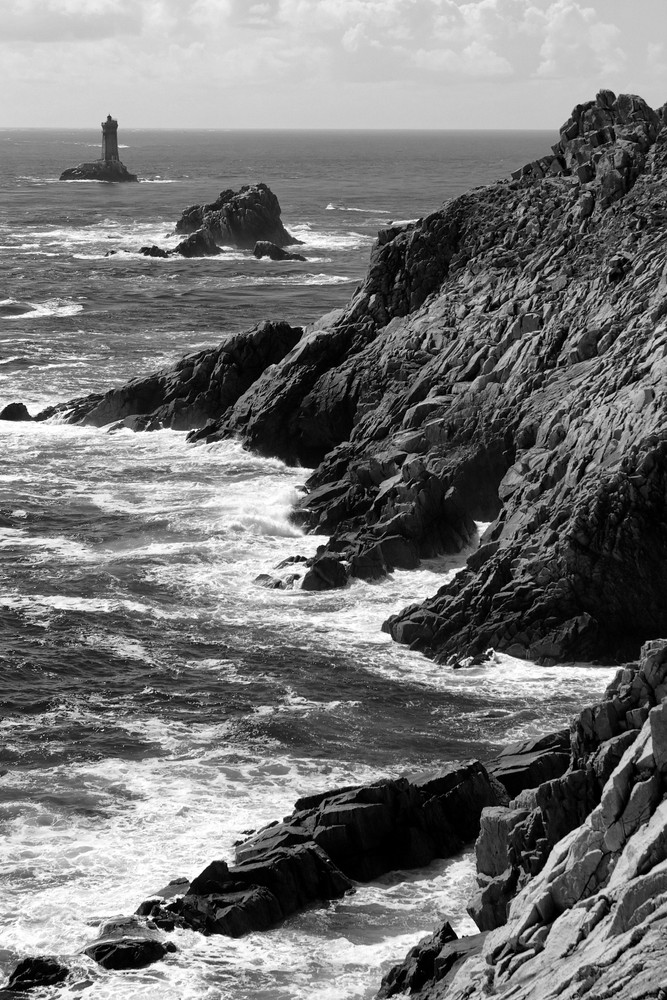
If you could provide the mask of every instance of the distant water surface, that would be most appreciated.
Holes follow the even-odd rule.
[[[193,449],[174,431],[141,435],[47,424],[0,424],[0,973],[28,953],[76,954],[104,918],[132,909],[173,875],[194,875],[215,856],[229,858],[239,833],[286,814],[299,794],[489,754],[503,742],[560,726],[580,704],[600,695],[610,671],[574,666],[547,670],[500,656],[489,666],[454,672],[392,643],[379,629],[385,616],[437,589],[456,568],[447,559],[331,594],[267,591],[252,584],[255,576],[295,552],[310,554],[321,539],[301,536],[287,515],[307,472],[253,456],[233,442]],[[22,399],[31,409],[100,390],[156,368],[267,317],[303,324],[344,303],[363,277],[378,228],[420,217],[472,186],[491,182],[550,148],[551,133],[150,131],[125,129],[120,125],[121,157],[142,184],[59,183],[60,170],[99,155],[99,131],[0,130],[0,405]],[[372,997],[383,970],[446,915],[463,931],[472,868],[468,854],[420,872],[396,874],[267,933],[232,941],[177,933],[178,955],[141,973],[105,973],[79,955],[74,964],[82,979],[92,976],[86,997],[335,1000]],[[302,241],[306,263],[274,263],[237,250],[209,260],[149,260],[136,252],[142,244],[174,245],[173,224],[187,205],[214,200],[222,189],[260,180],[280,198],[285,226]]]

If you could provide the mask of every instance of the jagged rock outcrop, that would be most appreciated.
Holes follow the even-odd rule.
[[[485,933],[458,938],[448,922],[445,922],[442,927],[431,935],[421,940],[408,954],[403,962],[391,968],[383,978],[380,989],[376,995],[376,1000],[382,1000],[394,996],[430,995],[430,991],[437,985],[438,995],[452,980],[464,962],[480,952],[486,937]]]
[[[321,460],[296,517],[312,529],[333,535],[324,554],[340,560],[346,576],[378,577],[395,567],[413,566],[422,557],[464,549],[475,537],[474,519],[493,522],[464,572],[431,599],[392,618],[386,626],[394,638],[437,658],[478,654],[490,646],[544,662],[580,657],[635,655],[642,640],[667,630],[667,613],[656,597],[667,583],[666,536],[661,514],[665,485],[663,354],[667,328],[667,282],[664,274],[667,135],[659,117],[638,98],[603,95],[574,115],[579,133],[564,125],[562,143],[589,156],[584,139],[599,117],[617,116],[605,144],[591,145],[596,177],[584,183],[579,175],[523,178],[472,191],[415,225],[381,234],[364,286],[343,312],[322,321],[277,368],[261,377],[216,425],[194,435],[200,441],[236,434],[257,451],[308,464]],[[623,161],[631,133],[636,135],[633,165],[623,176],[627,193],[609,207],[600,186],[615,155]]]
[[[281,222],[281,211],[277,196],[264,183],[245,185],[237,192],[226,188],[213,203],[193,206],[186,208],[176,224],[175,231],[187,235],[202,231],[214,246],[229,246],[252,250],[258,241],[267,241],[280,248],[301,242],[288,233]]]
[[[529,164],[512,174],[515,179],[526,177],[540,179],[546,176],[575,175],[580,182],[587,185],[587,194],[583,195],[578,212],[583,220],[591,215],[596,198],[604,209],[629,191],[646,165],[646,157],[664,122],[661,114],[649,107],[643,99],[635,95],[623,94],[618,97],[610,90],[601,90],[595,100],[576,106],[567,122],[561,128],[559,142],[552,147],[552,155]]]
[[[585,708],[573,720],[569,734],[567,767],[548,779],[539,773],[514,770],[510,773],[511,783],[505,785],[514,797],[507,806],[497,806],[482,813],[480,835],[477,845],[478,893],[468,908],[481,930],[489,930],[505,922],[508,905],[517,888],[541,871],[551,850],[558,841],[581,823],[598,803],[607,780],[655,706],[667,695],[667,651],[663,640],[645,644],[640,665],[627,665],[620,670],[605,694],[605,700],[597,705]],[[558,751],[548,760],[549,744],[553,747],[553,736],[545,740],[543,768],[560,768],[564,754]],[[488,766],[499,780],[503,781],[502,760],[513,761],[512,746]]]
[[[192,441],[210,442],[234,435],[259,453],[318,467],[294,516],[309,529],[331,536],[309,578],[344,584],[351,575],[371,579],[439,554],[463,551],[477,541],[475,522],[492,522],[464,570],[433,597],[392,617],[384,626],[395,639],[442,661],[478,655],[491,647],[549,664],[571,658],[633,658],[644,640],[667,632],[667,606],[658,597],[667,586],[667,523],[662,515],[667,479],[665,348],[667,341],[667,132],[663,112],[653,112],[640,98],[602,91],[594,101],[578,107],[560,132],[557,170],[524,170],[520,177],[468,192],[417,223],[380,232],[365,282],[345,308],[325,317],[270,369],[261,373],[233,403],[192,434]],[[185,212],[180,228],[190,230],[224,210],[215,203]]]
[[[100,159],[94,161],[82,163],[74,167],[65,169],[59,177],[60,181],[82,180],[108,182],[138,182],[138,176],[130,172],[120,160],[110,160]]]
[[[446,924],[386,976],[378,997],[389,996],[387,984],[404,983],[423,952],[421,967],[429,976],[413,979],[410,994],[421,1000],[482,1000],[490,995],[518,1000],[574,1000],[584,995],[639,1000],[667,996],[667,641],[659,640],[645,644],[639,665],[629,665],[618,673],[603,702],[580,713],[571,727],[572,764],[568,775],[583,775],[585,780],[561,785],[557,796],[551,781],[521,795],[507,806],[484,810],[477,846],[478,868],[504,868],[505,910],[484,941],[478,956],[479,938],[472,938],[472,956],[449,975],[448,949],[467,941],[453,942]],[[535,853],[526,852],[526,830],[540,824],[544,842]],[[511,883],[512,861],[522,852],[523,872]],[[586,786],[588,790],[586,802],[576,793]]]
[[[176,948],[163,933],[182,928],[234,937],[270,928],[305,907],[343,896],[354,887],[354,881],[367,881],[393,870],[423,866],[434,858],[450,856],[478,834],[481,811],[487,806],[508,801],[503,788],[477,760],[451,764],[439,771],[332,790],[298,799],[293,813],[281,822],[272,823],[236,845],[236,864],[230,867],[224,860],[214,860],[195,879],[175,878],[142,903],[133,916],[116,918],[102,926],[97,938],[84,948],[85,953],[107,969],[141,968],[161,959]],[[37,957],[30,962],[52,961]]]
[[[282,822],[270,825],[236,846],[236,866],[215,860],[190,884],[180,884],[174,893],[174,882],[142,904],[138,911],[162,928],[187,927],[204,932],[238,936],[253,930],[264,930],[309,904],[341,896],[352,888],[354,881],[367,881],[393,870],[423,866],[435,858],[450,856],[476,836],[483,807],[507,800],[502,787],[493,781],[478,761],[450,765],[438,772],[325,792],[298,800],[293,813]]]
[[[232,405],[267,367],[278,362],[299,340],[303,330],[285,324],[265,321],[248,332],[228,335],[217,348],[205,350],[182,358],[170,369],[137,379],[104,394],[96,394],[53,407],[39,413],[35,419],[42,420],[57,415],[69,422],[99,427],[120,422],[135,429],[152,430],[162,427],[183,430],[199,427],[214,419]]]

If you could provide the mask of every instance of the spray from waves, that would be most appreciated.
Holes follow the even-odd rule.
[[[50,317],[62,317],[75,315],[83,311],[83,305],[66,299],[48,299],[40,303],[26,302],[10,298],[0,301],[0,318],[7,320],[20,320],[27,317],[31,319]]]
[[[11,876],[2,946],[18,954],[52,951],[65,955],[75,953],[93,936],[96,923],[113,912],[124,912],[174,875],[191,877],[213,857],[233,857],[233,843],[243,829],[270,821],[290,810],[296,796],[378,777],[374,770],[310,759],[287,757],[269,746],[243,751],[227,749],[227,727],[185,727],[178,733],[152,725],[141,735],[166,742],[168,755],[131,764],[121,759],[52,767],[44,775],[34,771],[11,773],[4,815],[6,835],[3,866]],[[425,871],[386,878],[359,887],[356,894],[296,917],[276,930],[239,939],[208,938],[189,932],[176,932],[179,953],[159,968],[109,977],[84,958],[74,959],[77,971],[93,980],[87,992],[92,998],[166,998],[235,996],[242,1000],[262,995],[291,1000],[329,996],[363,997],[377,981],[379,971],[443,917],[443,908],[462,911],[472,876],[471,858],[466,855],[434,864]],[[465,918],[456,925],[460,932],[467,930]],[[183,738],[191,742],[191,752],[184,752]]]
[[[386,216],[387,214],[386,210],[377,208],[367,208],[353,207],[340,204],[333,202],[329,202],[326,207],[326,211],[331,211],[352,212]]]
[[[290,227],[293,234],[303,242],[305,254],[309,248],[328,250],[350,250],[359,249],[373,244],[375,240],[375,234],[362,233],[353,231],[342,232],[338,231],[317,230],[309,223],[302,223]]]

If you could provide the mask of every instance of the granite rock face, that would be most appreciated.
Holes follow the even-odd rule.
[[[658,639],[643,646],[640,664],[623,667],[608,690],[606,701],[583,711],[573,722],[571,733],[571,765],[556,791],[553,780],[521,794],[507,806],[484,809],[476,850],[479,871],[496,892],[486,891],[486,913],[472,907],[487,935],[471,939],[470,957],[449,974],[448,957],[452,944],[447,923],[386,976],[379,997],[392,995],[386,985],[408,984],[415,967],[428,970],[428,977],[413,979],[410,994],[421,1000],[481,1000],[489,996],[526,1000],[620,997],[630,1000],[667,996],[667,641]],[[465,949],[466,938],[453,944]]]
[[[667,695],[667,650],[662,639],[644,645],[640,665],[627,665],[621,669],[607,691],[603,702],[583,709],[572,721],[568,744],[568,759],[563,762],[563,745],[555,746],[553,736],[537,742],[544,747],[538,759],[541,766],[535,769],[534,753],[525,755],[533,767],[520,771],[516,748],[508,747],[488,770],[503,782],[503,761],[510,764],[508,788],[514,796],[506,807],[498,806],[482,812],[480,836],[476,846],[479,892],[468,909],[481,930],[490,930],[505,922],[509,903],[517,888],[541,871],[554,845],[563,837],[582,823],[599,801],[607,781],[654,707]]]
[[[323,319],[274,370],[264,373],[218,422],[195,435],[207,442],[234,434],[258,452],[308,464],[321,463],[307,484],[309,493],[295,514],[308,528],[332,535],[326,553],[341,561],[346,576],[377,577],[430,556],[463,550],[475,540],[475,521],[492,521],[466,570],[434,597],[393,617],[385,626],[394,638],[439,659],[478,654],[491,647],[547,663],[575,657],[635,656],[642,641],[667,630],[667,609],[657,597],[667,585],[666,528],[661,513],[667,480],[667,439],[664,435],[667,292],[664,259],[667,246],[667,132],[657,115],[636,99],[603,95],[574,117],[582,134],[565,127],[562,142],[588,156],[583,139],[599,116],[626,116],[605,146],[591,146],[596,176],[585,182],[578,172],[524,177],[467,193],[417,224],[380,233],[366,281],[345,310]],[[634,128],[633,164],[622,168],[623,191],[609,203],[606,164],[624,160]]]

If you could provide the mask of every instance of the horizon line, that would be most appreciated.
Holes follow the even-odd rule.
[[[559,127],[526,128],[510,127],[503,128],[461,127],[438,128],[434,127],[385,127],[339,126],[324,127],[292,126],[225,127],[165,126],[121,126],[124,131],[235,132],[402,132],[408,133],[429,132],[491,132],[495,133],[516,132],[559,132]],[[0,131],[14,130],[19,131],[35,131],[39,130],[58,131],[93,131],[97,133],[99,129],[92,126],[40,125],[21,126],[15,125],[0,125]]]

